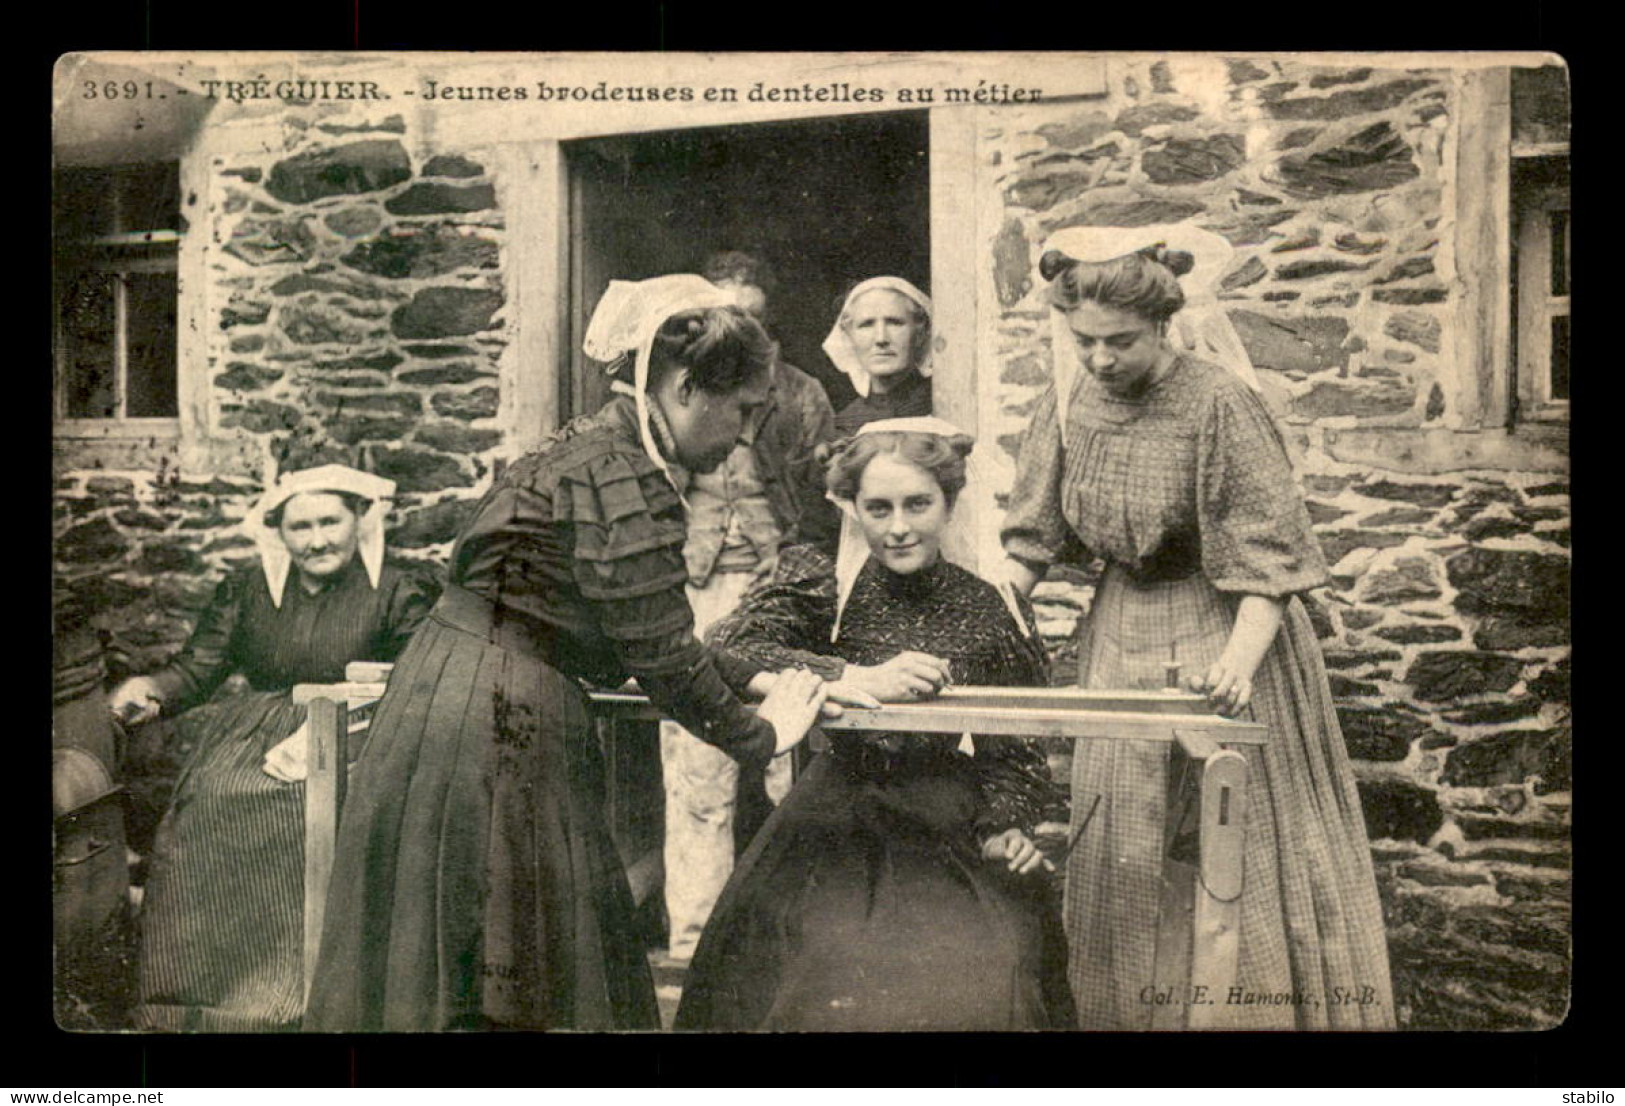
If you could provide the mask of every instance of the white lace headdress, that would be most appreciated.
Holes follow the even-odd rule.
[[[241,530],[255,542],[274,606],[280,607],[292,558],[278,530],[267,524],[266,516],[296,495],[309,492],[347,492],[370,501],[370,505],[357,521],[358,553],[374,590],[378,586],[385,548],[383,523],[396,488],[394,481],[338,464],[282,473],[244,518]]]
[[[909,281],[893,276],[883,276],[865,280],[852,289],[847,296],[832,328],[822,345],[822,349],[836,367],[849,377],[858,395],[868,397],[871,387],[871,378],[841,321],[859,297],[869,292],[880,290],[895,292],[908,298],[921,308],[929,319],[932,313],[931,299]],[[929,377],[932,371],[930,347],[928,342],[919,362],[914,367],[922,376]]]
[[[632,385],[615,384],[616,390],[631,392],[635,400],[640,439],[647,456],[670,478],[668,463],[656,445],[650,428],[647,392],[651,347],[663,322],[682,312],[734,305],[736,296],[693,274],[675,274],[638,281],[611,281],[593,312],[583,344],[586,354],[597,361],[612,362],[630,353],[635,359]]]

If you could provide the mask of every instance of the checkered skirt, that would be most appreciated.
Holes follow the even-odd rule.
[[[1245,997],[1295,995],[1298,999],[1224,1002],[1221,1026],[1236,1029],[1392,1029],[1394,1018],[1385,933],[1359,800],[1313,629],[1300,602],[1290,599],[1280,631],[1255,676],[1251,717],[1270,729],[1262,759],[1249,756],[1249,793],[1237,987]],[[1073,818],[1095,812],[1068,859],[1065,910],[1070,949],[1069,972],[1082,1029],[1149,1029],[1161,876],[1168,746],[1156,742],[1079,742],[1073,765]],[[1161,688],[1166,660],[1179,660],[1184,674],[1202,673],[1220,656],[1233,624],[1236,597],[1221,594],[1204,577],[1143,585],[1112,565],[1101,583],[1080,648],[1080,684],[1093,688]]]

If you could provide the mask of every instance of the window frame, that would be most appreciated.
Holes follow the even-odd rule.
[[[1565,141],[1517,141],[1513,132],[1512,65],[1490,65],[1463,70],[1457,78],[1457,113],[1462,121],[1454,135],[1456,172],[1451,266],[1460,293],[1454,297],[1452,344],[1458,373],[1455,399],[1444,420],[1445,429],[1455,432],[1497,431],[1518,447],[1527,462],[1556,465],[1567,456],[1568,404],[1536,404],[1523,346],[1531,328],[1520,325],[1523,290],[1517,278],[1520,264],[1530,264],[1518,256],[1524,207],[1543,190],[1539,181],[1520,180],[1520,164],[1531,158],[1567,157],[1570,145]]]
[[[68,365],[62,315],[53,292],[52,412],[54,437],[84,441],[125,441],[146,440],[174,443],[180,438],[184,387],[181,368],[182,300],[180,292],[180,260],[186,239],[185,231],[175,228],[124,229],[118,189],[108,193],[114,232],[56,244],[55,276],[84,272],[103,272],[115,275],[112,336],[115,414],[106,418],[72,417],[66,414]],[[168,273],[176,278],[175,369],[174,394],[175,416],[130,416],[126,413],[128,401],[128,274]],[[173,166],[178,177],[184,176],[185,164],[178,160],[162,163]],[[185,225],[177,208],[177,225]]]
[[[1570,189],[1552,184],[1515,195],[1517,256],[1516,351],[1518,422],[1554,422],[1568,419],[1571,400],[1551,396],[1551,321],[1557,317],[1570,317],[1570,295],[1551,292],[1549,275],[1553,260],[1549,213],[1557,210],[1571,211]],[[1514,147],[1513,158],[1567,156],[1567,144],[1543,144],[1538,147]],[[1572,231],[1566,226],[1567,238],[1572,241]]]

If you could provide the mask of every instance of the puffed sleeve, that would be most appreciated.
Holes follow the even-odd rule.
[[[704,639],[716,652],[723,677],[740,692],[757,673],[804,665],[827,680],[840,680],[847,662],[829,654],[837,591],[833,562],[818,550],[801,544],[782,549],[773,576],[750,589],[733,611],[713,624]]]
[[[214,692],[236,668],[237,660],[234,642],[241,621],[249,575],[236,571],[222,580],[182,649],[164,668],[150,676],[157,686],[166,713],[175,714],[201,702]]]
[[[1043,744],[1039,739],[1006,735],[977,735],[973,737],[974,757],[983,804],[974,824],[983,839],[1015,827],[1030,835],[1052,797],[1054,788]],[[1039,640],[1030,605],[1020,596],[1017,604],[1029,632],[1023,635],[1011,622],[984,681],[997,686],[1044,686],[1047,682],[1047,658]]]
[[[1197,505],[1203,573],[1219,591],[1282,598],[1326,583],[1329,575],[1321,549],[1313,534],[1307,510],[1294,478],[1286,446],[1273,419],[1257,395],[1240,382],[1224,376],[1206,414],[1198,444]]]
[[[741,763],[764,763],[772,757],[776,743],[773,729],[741,704],[718,673],[711,654],[694,638],[692,614],[685,593],[687,574],[682,554],[685,532],[682,504],[662,473],[622,453],[608,453],[595,458],[562,479],[554,502],[558,520],[570,523],[574,537],[572,569],[577,587],[594,608],[600,630],[613,645],[626,671],[635,677],[652,702],[701,739],[720,748]]]
[[[399,656],[423,622],[439,597],[441,585],[436,575],[425,567],[401,565],[388,597],[380,634],[375,644],[376,660],[393,661]]]
[[[1063,513],[1061,497],[1065,460],[1058,422],[1055,385],[1052,381],[1040,397],[1020,444],[1015,478],[1000,538],[1007,554],[1040,573],[1054,563],[1081,563],[1086,553]]]

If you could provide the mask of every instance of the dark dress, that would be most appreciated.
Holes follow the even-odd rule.
[[[676,1028],[713,1030],[968,1030],[1060,1027],[1071,1024],[1060,922],[1051,883],[1038,874],[1018,876],[979,855],[983,840],[1013,826],[1031,832],[1050,792],[1047,763],[1036,742],[1014,738],[975,738],[975,757],[960,752],[954,735],[831,734],[831,751],[819,756],[745,853],[710,918],[685,983]],[[1020,631],[993,587],[947,561],[910,576],[895,575],[872,561],[860,572],[843,615],[839,639],[830,645],[836,594],[833,562],[813,549],[792,547],[782,551],[776,574],[707,635],[730,679],[741,686],[755,673],[803,663],[828,678],[838,678],[846,662],[874,665],[911,648],[949,659],[955,683],[1026,687],[1044,682],[1043,653]]]
[[[1137,400],[1117,399],[1086,374],[1079,377],[1068,408],[1066,445],[1059,438],[1054,387],[1041,398],[1024,442],[1004,531],[1005,550],[1036,567],[1096,554],[1108,562],[1079,644],[1080,684],[1095,688],[1158,688],[1164,681],[1163,662],[1175,658],[1186,675],[1205,673],[1227,644],[1241,596],[1258,595],[1285,601],[1283,623],[1256,673],[1249,716],[1270,729],[1262,757],[1251,757],[1237,985],[1245,996],[1303,994],[1313,1001],[1225,1004],[1223,1028],[1392,1029],[1394,1020],[1383,922],[1359,800],[1313,628],[1296,594],[1326,582],[1327,572],[1279,433],[1258,396],[1222,367],[1183,356]],[[1071,977],[1083,1029],[1146,1029],[1155,1008],[1141,997],[1153,978],[1163,844],[1167,746],[1151,742],[1078,742],[1073,765],[1073,815],[1098,810],[1068,860],[1066,895]],[[1370,1001],[1339,1004],[1337,988]]]
[[[890,392],[881,393],[872,389],[868,396],[856,396],[835,415],[835,429],[838,436],[847,436],[854,434],[865,425],[872,422],[896,418],[929,416],[932,412],[932,385],[930,379],[911,370],[909,377]]]
[[[583,681],[615,685],[634,675],[651,700],[690,730],[746,763],[766,763],[775,748],[773,729],[740,704],[695,638],[685,592],[683,507],[671,484],[640,447],[632,399],[618,396],[597,414],[573,421],[505,472],[479,504],[451,554],[447,592],[398,664],[374,718],[345,809],[307,1028],[335,1031],[424,1031],[502,1027],[600,1029],[659,1027],[651,974],[632,917],[632,895],[602,811],[604,772]]]
[[[243,569],[222,582],[181,653],[155,677],[167,712],[182,712],[210,697],[233,672],[246,676],[250,690],[202,704],[179,721],[198,740],[178,779],[173,801],[157,832],[141,915],[140,1024],[155,1029],[235,1032],[297,1028],[303,1005],[304,784],[278,781],[262,770],[264,755],[303,724],[306,710],[288,695],[294,684],[340,682],[350,660],[394,661],[424,618],[436,594],[422,571],[385,563],[375,590],[360,562],[354,560],[311,595],[291,572],[277,608],[259,566]]]

